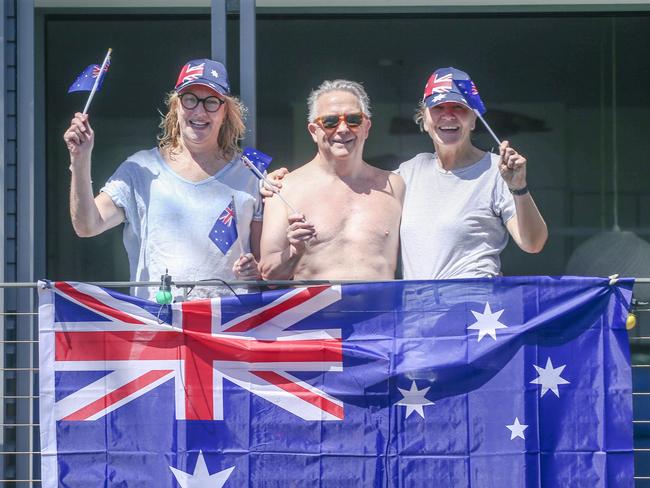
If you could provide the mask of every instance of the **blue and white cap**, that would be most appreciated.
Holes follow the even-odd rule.
[[[469,102],[460,90],[457,81],[467,81],[471,82],[469,75],[462,71],[452,67],[441,68],[434,71],[428,80],[424,90],[423,101],[427,107],[432,107],[444,103],[454,102],[463,104],[469,108],[472,108]]]
[[[229,95],[230,89],[227,72],[225,67],[222,63],[208,59],[198,59],[190,61],[183,66],[175,86],[175,91],[179,93],[189,86],[196,85],[200,85],[205,86],[213,90],[222,95]]]

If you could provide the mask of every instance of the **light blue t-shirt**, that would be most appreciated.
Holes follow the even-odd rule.
[[[404,279],[438,279],[484,277],[491,277],[500,274],[500,254],[508,242],[508,231],[504,224],[516,214],[514,200],[498,170],[499,156],[488,153],[479,161],[469,166],[451,171],[443,170],[433,153],[422,153],[401,164],[398,172],[404,179],[406,186],[400,233]]]
[[[192,182],[181,177],[168,166],[157,148],[137,152],[122,163],[101,190],[109,196],[118,207],[124,209],[126,218],[123,230],[123,240],[128,256],[131,281],[156,281],[168,270],[174,281],[191,281],[217,278],[225,280],[236,279],[231,268],[241,253],[250,251],[250,225],[252,220],[262,220],[262,204],[258,189],[258,180],[242,163],[238,155],[216,174],[200,182]],[[224,255],[209,237],[212,227],[234,197],[238,239]],[[211,287],[195,287],[189,298],[194,299],[222,294],[224,290]],[[154,298],[157,288],[137,287],[131,291],[137,296],[150,299]]]

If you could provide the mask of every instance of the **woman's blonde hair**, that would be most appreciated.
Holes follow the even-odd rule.
[[[240,150],[239,141],[243,139],[245,132],[245,126],[244,122],[246,110],[242,103],[236,97],[224,96],[225,103],[221,109],[226,111],[218,137],[218,145],[224,158],[232,158]],[[180,148],[180,127],[178,119],[178,109],[181,101],[177,92],[173,91],[167,94],[165,101],[167,112],[162,118],[159,126],[163,131],[158,137],[158,146],[162,151],[166,151],[171,155]]]
[[[416,124],[419,126],[420,132],[425,132],[424,123],[425,112],[427,108],[424,102],[422,100],[418,105],[413,118]]]

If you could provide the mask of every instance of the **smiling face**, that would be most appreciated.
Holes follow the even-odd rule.
[[[176,109],[179,123],[181,140],[184,146],[193,151],[207,151],[215,150],[218,146],[218,138],[226,111],[225,105],[221,106],[217,112],[207,112],[202,101],[193,109],[187,109],[181,105],[180,99]],[[209,88],[202,86],[190,86],[181,93],[192,93],[201,100],[211,96],[223,97]]]
[[[471,144],[470,138],[471,132],[475,126],[476,116],[472,110],[462,104],[453,103],[443,103],[427,109],[424,112],[424,127],[426,131],[432,139],[435,145],[460,145]]]
[[[318,146],[319,153],[326,159],[343,160],[356,157],[361,158],[364,143],[367,138],[371,124],[370,120],[365,117],[359,127],[350,127],[343,121],[334,129],[326,129],[316,122],[308,123],[308,129],[314,141]],[[316,112],[318,117],[331,115],[354,114],[362,112],[359,101],[355,95],[347,91],[334,90],[323,94],[316,101]]]

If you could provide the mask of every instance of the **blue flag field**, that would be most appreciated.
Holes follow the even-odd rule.
[[[40,413],[43,487],[167,487],[171,488],[288,487],[633,487],[632,392],[629,347],[625,323],[634,281],[589,278],[513,277],[509,278],[438,281],[394,281],[382,283],[316,286],[165,305],[160,305],[83,283],[43,283],[39,292]]]

